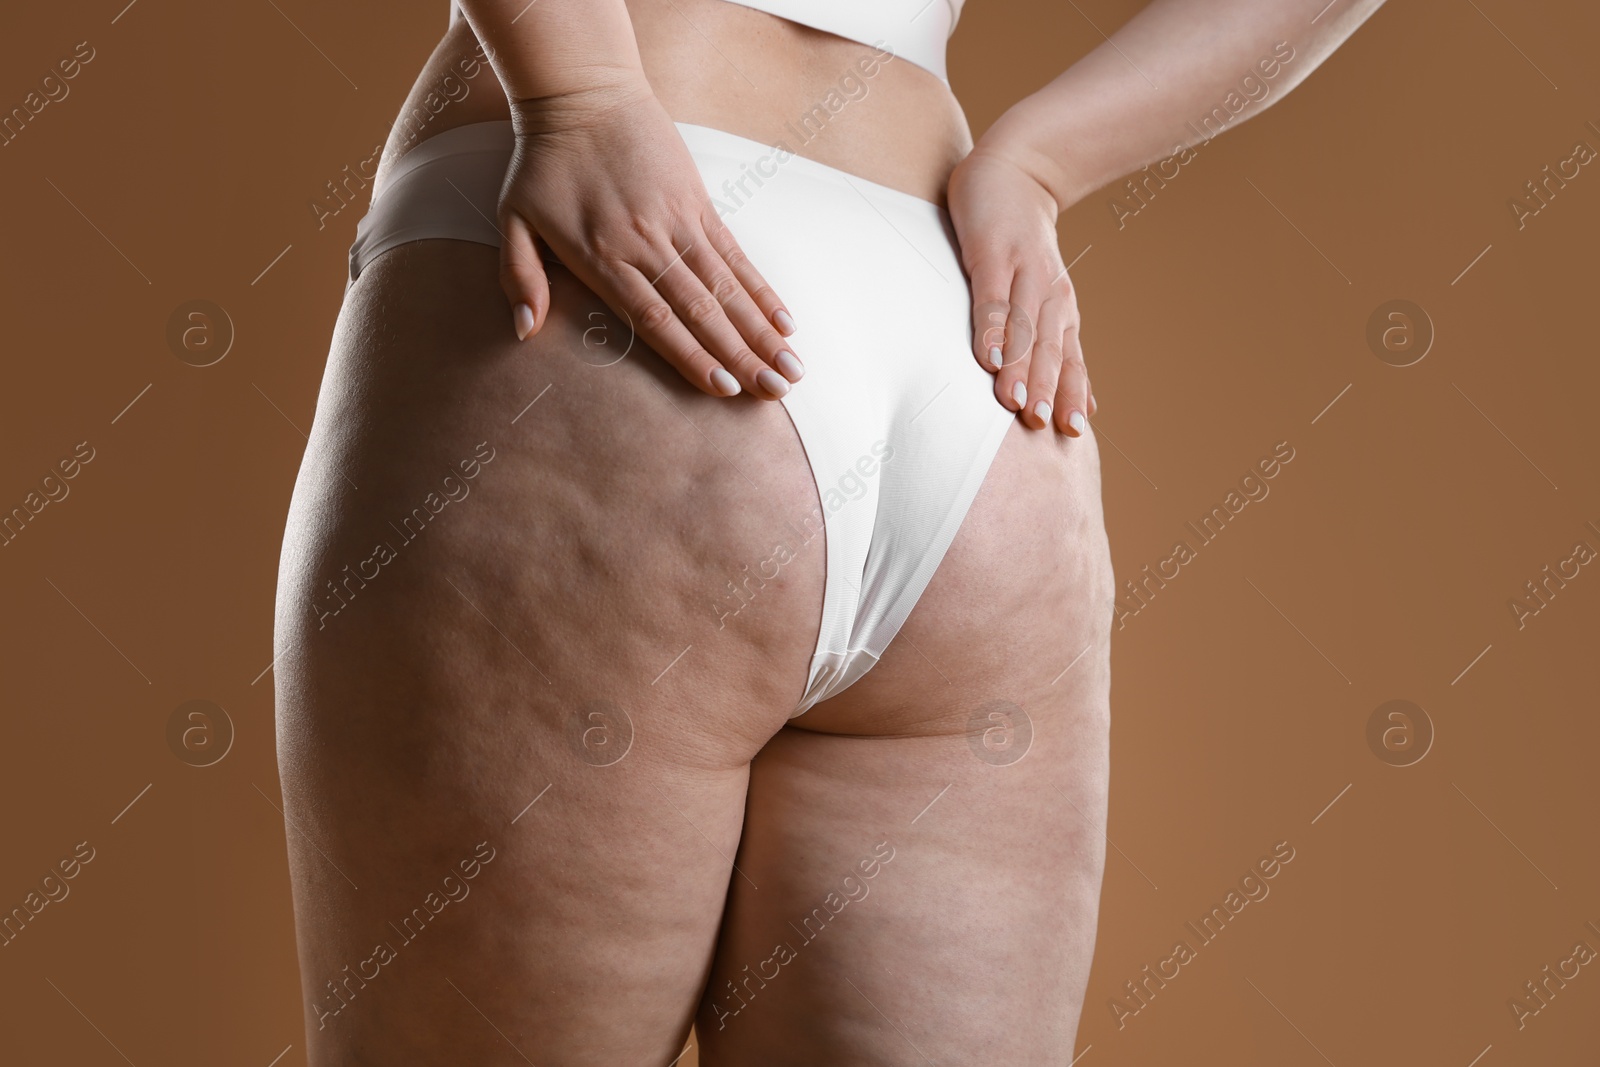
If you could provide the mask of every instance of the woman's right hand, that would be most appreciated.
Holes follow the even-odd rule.
[[[1070,436],[1082,436],[1097,407],[1090,385],[1079,337],[1080,317],[1074,287],[1062,260],[1056,226],[1061,209],[1049,190],[999,148],[982,140],[952,171],[947,190],[950,215],[973,292],[974,355],[996,379],[995,391],[1000,403],[1023,416],[1025,425],[1040,429],[1052,426]]]
[[[550,288],[534,236],[542,239],[567,267],[693,385],[714,396],[732,396],[745,389],[760,398],[781,398],[804,371],[782,338],[795,330],[791,317],[718,216],[697,167],[668,113],[641,76],[558,96],[512,103],[516,147],[500,197],[501,283],[513,307],[513,325],[520,340],[540,330],[549,311]]]

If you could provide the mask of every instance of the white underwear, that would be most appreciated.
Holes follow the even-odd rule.
[[[791,339],[806,368],[804,378],[779,401],[791,417],[817,485],[821,511],[789,525],[795,537],[745,578],[745,588],[775,578],[789,551],[823,532],[826,568],[821,624],[804,694],[791,718],[846,689],[878,661],[924,591],[957,532],[1015,415],[995,400],[992,376],[978,366],[971,349],[971,297],[947,213],[933,203],[761,142],[704,126],[676,124],[726,224],[792,313],[797,328]],[[350,281],[382,251],[408,241],[447,237],[499,247],[496,204],[514,143],[509,120],[461,126],[429,138],[398,159],[359,227],[350,254]]]

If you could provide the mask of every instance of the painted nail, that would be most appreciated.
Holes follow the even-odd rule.
[[[1082,413],[1074,409],[1069,416],[1068,421],[1069,426],[1080,436],[1084,431],[1086,426],[1086,420]]]
[[[795,330],[793,319],[785,309],[779,308],[773,313],[773,320],[778,330],[785,336],[792,334]]]
[[[534,318],[532,310],[526,303],[517,303],[513,309],[513,321],[514,329],[519,340],[524,340],[534,327]]]
[[[997,346],[991,346],[988,352],[988,357],[991,364],[997,370],[1003,366],[1003,356],[1001,348]]]
[[[737,395],[741,390],[739,383],[725,368],[717,367],[712,372],[710,376],[712,384],[720,391],[723,396],[730,396]]]
[[[763,367],[756,373],[756,382],[768,392],[778,397],[784,396],[789,390],[789,383],[770,368]]]
[[[1039,401],[1035,406],[1034,410],[1036,415],[1047,428],[1050,423],[1050,418],[1052,409],[1050,403],[1043,401]]]
[[[792,353],[785,349],[779,351],[776,357],[776,361],[779,372],[791,382],[798,382],[804,375],[804,367]]]
[[[1019,411],[1025,406],[1027,395],[1025,383],[1020,380],[1014,383],[1012,394],[1013,398],[1017,405]]]

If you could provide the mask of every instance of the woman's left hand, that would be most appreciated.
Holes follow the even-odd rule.
[[[1021,413],[1026,426],[1040,430],[1052,425],[1069,436],[1081,436],[1096,409],[1079,340],[1080,319],[1074,291],[1062,259],[1056,229],[1059,208],[1053,195],[1037,180],[998,151],[980,145],[953,170],[947,192],[949,210],[971,285],[973,305],[973,354],[983,368],[996,376],[995,394],[1003,406]]]

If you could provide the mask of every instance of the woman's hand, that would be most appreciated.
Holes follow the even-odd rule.
[[[777,399],[802,377],[803,367],[782,339],[795,328],[778,297],[746,257],[717,214],[693,160],[670,118],[642,76],[600,84],[578,92],[512,104],[517,144],[500,198],[501,283],[513,307],[513,324],[520,340],[541,329],[549,310],[549,285],[534,236],[540,237],[571,272],[633,326],[638,336],[702,391],[721,397],[747,390],[759,398]]]
[[[996,375],[995,396],[1009,409],[1021,412],[1025,425],[1037,429],[1052,425],[1070,436],[1082,436],[1088,416],[1096,411],[1079,341],[1079,314],[1074,291],[1061,257],[1056,228],[1059,211],[1055,198],[1043,185],[1001,152],[981,144],[954,169],[948,184],[948,206],[971,285],[973,304],[973,353],[983,368]]]

